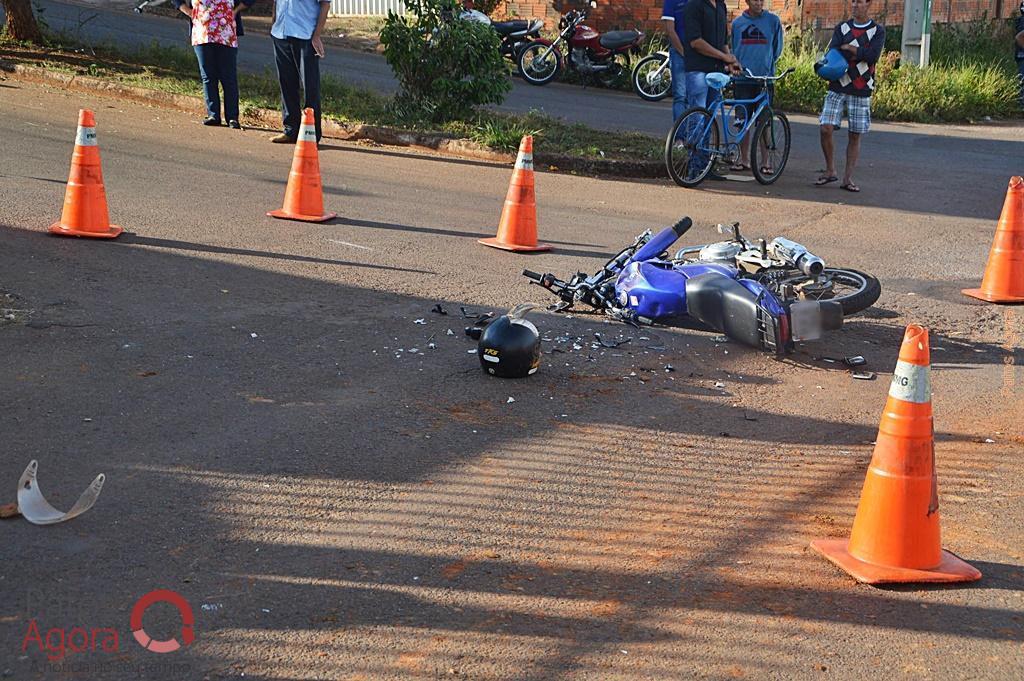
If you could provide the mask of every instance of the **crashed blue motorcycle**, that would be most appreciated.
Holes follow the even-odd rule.
[[[664,325],[716,331],[740,343],[781,356],[793,351],[796,342],[820,339],[826,331],[840,329],[844,318],[870,307],[882,292],[877,278],[853,269],[831,268],[802,245],[785,238],[749,241],[740,234],[739,223],[719,227],[719,233],[728,233],[731,238],[722,242],[683,248],[670,257],[668,251],[693,225],[688,217],[654,235],[649,229],[637,237],[634,243],[612,258],[595,274],[578,273],[568,281],[526,270],[522,274],[561,299],[552,309],[563,312],[581,303],[632,325]]]

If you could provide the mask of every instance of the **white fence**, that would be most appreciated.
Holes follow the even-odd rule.
[[[331,0],[331,14],[336,16],[341,15],[359,15],[386,16],[392,10],[400,14],[405,12],[403,0]]]

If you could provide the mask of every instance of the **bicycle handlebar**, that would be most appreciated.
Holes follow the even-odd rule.
[[[757,80],[768,81],[777,81],[782,79],[795,71],[795,67],[790,67],[780,74],[776,76],[756,76],[752,74],[748,67],[744,69],[745,72],[744,77]]]

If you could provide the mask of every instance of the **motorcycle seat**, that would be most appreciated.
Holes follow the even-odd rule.
[[[635,42],[639,37],[640,33],[635,30],[625,30],[621,31],[612,31],[605,33],[600,36],[599,42],[602,47],[612,50],[627,46]]]
[[[514,33],[525,32],[530,28],[530,22],[525,20],[514,20],[502,22],[492,22],[491,26],[500,36],[506,36]]]

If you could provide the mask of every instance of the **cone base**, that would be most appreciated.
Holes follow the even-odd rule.
[[[491,238],[479,239],[478,242],[484,245],[504,250],[516,252],[532,252],[552,250],[551,244],[539,243],[533,246],[513,244],[499,241],[495,236]]]
[[[283,210],[276,210],[265,213],[269,216],[280,219],[285,219],[308,222],[323,222],[337,217],[337,213],[328,213],[319,216],[313,215],[304,215],[289,213]]]
[[[985,291],[982,289],[979,288],[975,289],[963,289],[962,294],[988,302],[999,303],[1024,303],[1024,296],[996,295]]]
[[[106,231],[88,231],[63,227],[61,223],[57,222],[50,226],[48,230],[51,233],[64,236],[69,236],[93,238],[115,238],[121,234],[123,230],[120,226],[114,225],[109,225]]]
[[[981,572],[972,566],[948,551],[942,550],[940,565],[930,570],[881,566],[862,561],[851,555],[848,550],[849,539],[817,540],[811,543],[812,548],[860,582],[870,584],[903,583],[945,583],[975,581],[981,578]]]

